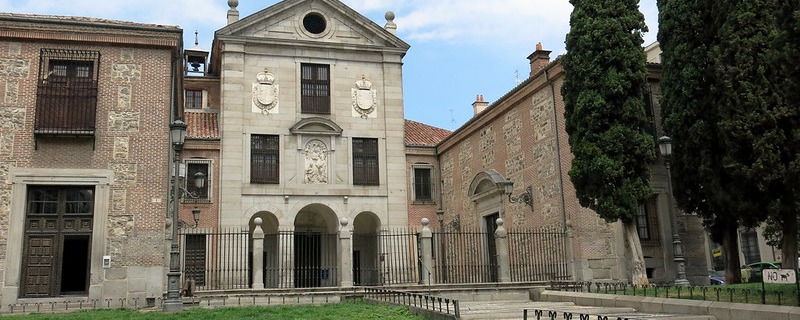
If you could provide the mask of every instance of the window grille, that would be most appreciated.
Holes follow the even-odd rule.
[[[353,148],[352,154],[353,164],[353,180],[355,185],[379,185],[378,143],[377,139],[371,138],[353,138],[352,142]]]
[[[279,183],[279,136],[275,135],[251,135],[251,173],[250,182],[256,184],[275,184]]]
[[[428,167],[416,167],[413,169],[414,173],[414,201],[431,201],[433,200],[432,196],[433,192],[432,191],[431,174],[432,170]]]
[[[90,51],[59,49],[41,49],[35,119],[35,134],[57,134],[94,135],[96,127],[97,94],[100,53],[96,51]]]
[[[330,74],[329,65],[313,64],[301,64],[301,112],[311,114],[330,114]]]
[[[203,109],[203,90],[185,90],[185,109]]]

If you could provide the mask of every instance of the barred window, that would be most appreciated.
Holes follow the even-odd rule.
[[[352,143],[353,149],[352,153],[353,165],[353,180],[355,185],[379,185],[378,143],[378,140],[374,138],[353,138]]]
[[[279,136],[275,135],[251,135],[251,172],[250,182],[256,184],[275,184],[279,183]]]
[[[211,185],[212,181],[211,176],[211,161],[204,159],[190,159],[186,161],[186,167],[185,188],[190,194],[182,199],[185,202],[211,202]],[[195,177],[201,173],[204,177],[204,182],[202,186],[197,186]]]
[[[330,114],[330,69],[329,65],[313,64],[301,64],[301,112],[311,114]]]
[[[203,109],[203,90],[185,90],[185,109]]]
[[[419,202],[429,202],[433,200],[432,181],[432,171],[430,166],[416,166],[413,168],[414,176],[414,181],[413,179],[414,187],[414,201]]]
[[[96,127],[96,115],[98,84],[98,71],[101,53],[95,51],[69,50],[63,49],[41,49],[36,105],[35,126],[35,134],[66,134],[93,135]]]
[[[640,240],[647,241],[655,241],[659,240],[658,218],[656,204],[657,197],[653,196],[645,201],[645,203],[640,206],[637,211],[637,215],[636,219],[637,229]]]

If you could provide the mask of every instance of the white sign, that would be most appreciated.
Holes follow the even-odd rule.
[[[792,284],[796,283],[796,274],[795,270],[791,269],[764,269],[762,272],[762,278],[764,283],[787,284]]]

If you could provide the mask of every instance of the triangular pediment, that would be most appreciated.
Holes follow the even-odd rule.
[[[248,41],[275,43],[303,42],[307,45],[317,44],[322,45],[342,44],[400,50],[404,51],[408,49],[409,45],[374,22],[337,0],[285,0],[233,23],[217,31],[215,36],[230,39],[239,38]]]

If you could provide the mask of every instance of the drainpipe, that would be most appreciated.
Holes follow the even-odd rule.
[[[563,229],[566,234],[566,251],[568,260],[571,261],[569,268],[574,280],[579,280],[574,277],[577,275],[575,262],[575,258],[571,228],[571,222],[567,217],[563,175],[561,150],[560,145],[560,138],[557,114],[556,109],[556,91],[549,75],[549,69],[545,68],[543,71],[551,91],[551,97],[553,105],[552,111],[554,136],[556,140],[555,144],[557,160],[557,170],[559,177],[560,183],[559,183],[561,203],[562,223]]]

